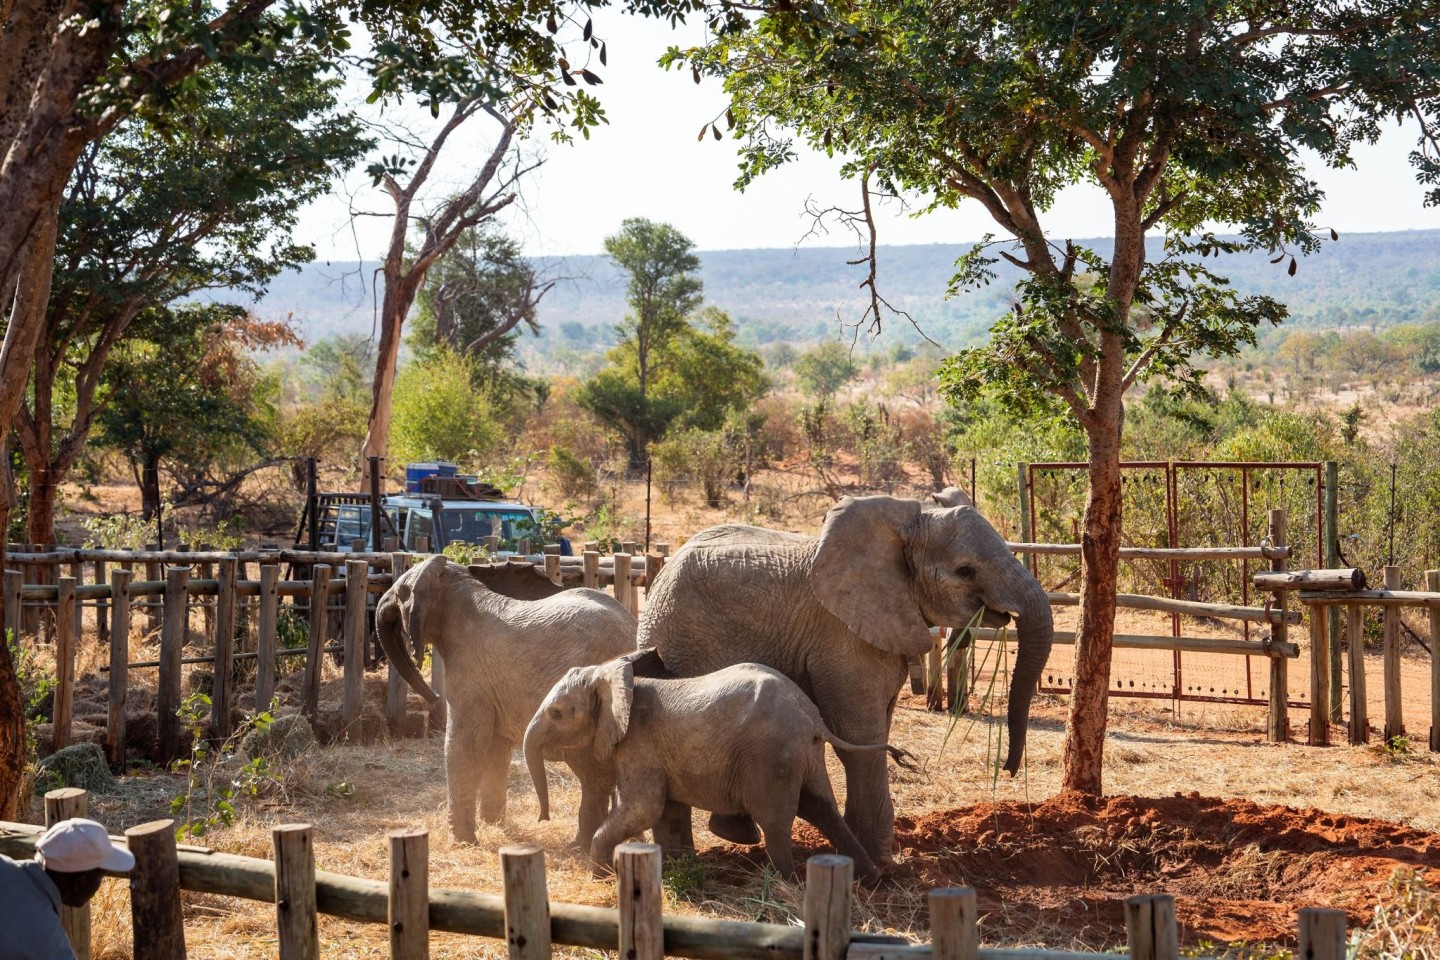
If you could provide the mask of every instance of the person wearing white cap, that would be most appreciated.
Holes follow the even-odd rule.
[[[75,956],[60,921],[60,906],[81,907],[95,894],[106,872],[127,872],[134,866],[134,857],[128,850],[112,845],[106,828],[96,821],[76,818],[57,822],[37,840],[35,859],[16,861],[0,854],[0,960],[72,960]]]

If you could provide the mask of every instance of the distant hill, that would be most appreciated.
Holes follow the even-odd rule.
[[[1384,325],[1440,319],[1440,230],[1346,235],[1301,263],[1295,277],[1260,254],[1211,260],[1213,270],[1230,277],[1239,292],[1273,295],[1290,305],[1295,325]],[[701,252],[702,272],[707,300],[727,311],[736,322],[743,341],[754,346],[776,341],[813,342],[839,330],[837,315],[853,322],[865,310],[862,268],[846,265],[856,254],[853,248],[781,248]],[[956,260],[969,246],[936,245],[881,247],[879,255],[881,290],[894,305],[911,313],[927,335],[953,349],[982,336],[992,320],[1007,307],[1019,271],[1001,262],[989,288],[945,301],[944,294]],[[373,263],[318,263],[276,279],[258,309],[267,317],[293,313],[308,341],[337,332],[370,332],[374,323]],[[567,336],[578,345],[603,340],[624,312],[624,278],[603,255],[543,260],[544,275],[564,278],[542,302],[540,351]],[[919,337],[901,318],[886,317],[886,338],[912,342]],[[1080,241],[1108,255],[1109,239]]]

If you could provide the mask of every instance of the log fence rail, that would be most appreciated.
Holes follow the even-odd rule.
[[[659,846],[629,842],[616,848],[617,908],[552,903],[547,895],[544,850],[527,844],[499,848],[504,885],[500,894],[429,888],[427,834],[421,829],[391,831],[388,881],[349,877],[316,869],[313,829],[307,824],[284,824],[273,828],[273,861],[176,845],[173,821],[162,820],[130,828],[124,838],[137,862],[129,878],[135,960],[182,960],[186,956],[181,891],[188,891],[275,903],[279,960],[315,960],[319,955],[319,914],[388,926],[391,958],[417,960],[428,957],[430,930],[505,940],[509,960],[544,960],[556,944],[615,952],[625,960],[660,960],[665,956],[712,960],[1096,960],[1113,954],[1028,948],[981,948],[976,893],[973,888],[945,888],[929,891],[930,943],[910,944],[904,937],[855,931],[850,927],[853,865],[847,857],[819,854],[808,858],[802,926],[663,914]],[[1179,960],[1180,944],[1173,896],[1155,894],[1130,897],[1125,903],[1128,955],[1133,960]],[[1347,940],[1345,911],[1303,908],[1298,912],[1298,956],[1344,958]],[[17,859],[30,857],[44,827],[0,821],[0,853]],[[78,957],[91,956],[87,906],[62,918]],[[47,794],[47,813],[68,816],[85,810],[84,791],[68,790]]]

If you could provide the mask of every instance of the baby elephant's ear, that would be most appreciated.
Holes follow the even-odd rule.
[[[599,702],[594,742],[594,752],[597,759],[607,761],[611,758],[614,748],[627,733],[630,719],[634,687],[633,668],[630,663],[622,659],[596,667],[595,687]]]

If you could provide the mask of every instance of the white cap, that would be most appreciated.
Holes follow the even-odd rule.
[[[97,869],[115,872],[129,871],[134,865],[134,857],[128,850],[113,845],[104,825],[92,820],[76,818],[58,822],[46,831],[36,843],[36,859],[45,869],[66,873],[79,873]]]

